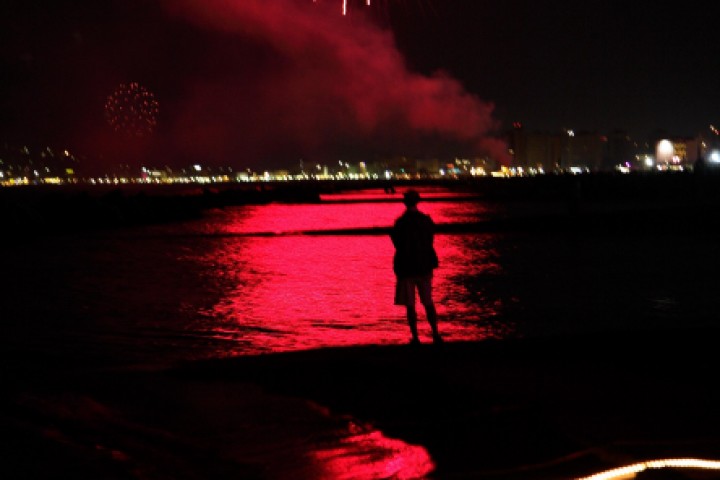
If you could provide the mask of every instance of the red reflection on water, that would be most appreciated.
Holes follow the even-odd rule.
[[[366,480],[383,479],[410,480],[426,478],[436,467],[428,453],[423,447],[408,444],[399,440],[388,438],[379,430],[362,431],[358,426],[351,426],[359,431],[346,437],[331,447],[316,450],[310,454],[318,464],[317,478],[330,480],[361,479]]]
[[[215,339],[230,340],[217,353],[252,354],[334,346],[405,343],[410,339],[404,308],[393,305],[395,278],[392,269],[393,247],[388,235],[252,235],[252,233],[309,231],[377,226],[388,227],[405,209],[400,202],[386,203],[358,203],[323,205],[268,205],[235,209],[215,225],[206,227],[212,231],[244,233],[240,236],[222,237],[216,250],[204,255],[203,260],[212,266],[219,278],[230,279],[208,322],[197,328],[210,332]],[[475,340],[503,335],[498,326],[488,324],[502,306],[482,298],[482,292],[475,292],[465,279],[500,271],[492,256],[493,235],[438,235],[435,243],[441,262],[433,280],[441,331],[446,340]],[[423,202],[420,207],[439,222],[464,221],[482,214],[484,207],[474,202]],[[422,340],[429,341],[429,329],[421,307],[419,328]]]
[[[240,209],[227,209],[224,222],[206,227],[216,233],[247,234],[252,233],[283,233],[307,231],[389,227],[405,208],[401,202],[402,194],[398,192],[392,195],[367,193],[332,195],[333,199],[341,203],[299,204],[275,204],[244,207]],[[425,197],[435,200],[421,203],[421,210],[429,214],[437,224],[475,221],[487,215],[488,208],[477,202],[463,201],[466,195],[457,194],[423,193]],[[361,200],[366,194],[375,199],[385,198],[388,202],[365,202],[348,200]],[[441,197],[448,201],[438,201]]]

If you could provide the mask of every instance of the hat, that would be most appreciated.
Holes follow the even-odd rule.
[[[403,203],[407,206],[415,206],[421,199],[421,198],[418,192],[414,190],[407,190],[403,195]]]

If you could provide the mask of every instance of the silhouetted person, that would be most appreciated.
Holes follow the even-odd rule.
[[[435,225],[430,216],[418,210],[417,205],[420,200],[420,195],[415,190],[408,190],[402,198],[407,210],[395,221],[390,235],[395,248],[393,267],[397,282],[394,303],[398,305],[405,305],[407,312],[407,318],[412,337],[411,344],[419,344],[417,325],[417,313],[415,307],[416,291],[425,310],[427,320],[431,327],[434,343],[441,343],[441,338],[438,331],[436,310],[432,297],[432,284],[433,270],[438,267],[438,259],[434,246]]]

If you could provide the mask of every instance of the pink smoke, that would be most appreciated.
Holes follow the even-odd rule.
[[[334,3],[291,0],[164,0],[167,12],[197,26],[257,47],[264,53],[257,58],[246,59],[246,48],[236,53],[230,48],[222,53],[231,60],[228,69],[237,73],[203,78],[201,74],[186,91],[181,112],[174,121],[175,137],[183,139],[184,148],[208,151],[205,146],[226,144],[242,137],[247,154],[257,155],[280,144],[307,151],[321,150],[329,145],[337,150],[342,145],[367,145],[375,142],[387,149],[419,144],[427,137],[445,139],[472,146],[477,153],[489,153],[499,160],[504,160],[506,147],[492,137],[499,124],[493,117],[493,105],[466,91],[458,81],[443,73],[427,76],[409,71],[390,31],[381,28],[357,11],[346,17],[340,15]]]

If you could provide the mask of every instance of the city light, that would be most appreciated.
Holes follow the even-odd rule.
[[[664,139],[658,142],[656,149],[656,156],[658,163],[670,163],[674,155],[674,147],[671,141]]]
[[[414,157],[399,154],[373,160],[332,160],[327,163],[294,162],[284,168],[255,170],[237,165],[215,166],[212,159],[191,160],[186,166],[137,166],[135,172],[127,163],[105,165],[106,172],[89,174],[84,167],[98,167],[96,158],[90,158],[61,146],[4,145],[0,150],[0,187],[50,184],[54,185],[75,184],[105,185],[110,184],[173,184],[246,182],[277,182],[317,180],[368,180],[382,178],[389,180],[422,179],[456,179],[482,177],[504,178],[543,175],[575,175],[606,171],[627,174],[637,172],[674,172],[699,171],[701,158],[714,170],[720,166],[720,143],[712,137],[699,136],[692,138],[671,137],[643,144],[633,142],[626,136],[614,138],[618,143],[609,151],[609,137],[568,129],[563,129],[553,133],[526,133],[514,131],[506,149],[509,158],[500,159],[489,156]],[[607,156],[614,151],[621,152],[614,159]]]
[[[711,163],[720,163],[720,151],[716,150],[712,150],[708,158]]]

